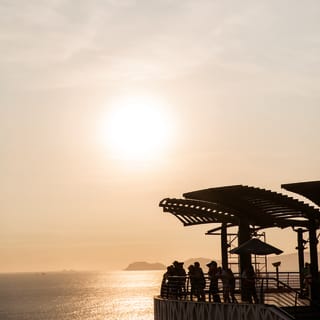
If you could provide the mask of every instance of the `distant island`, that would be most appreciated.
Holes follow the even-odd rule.
[[[293,271],[298,270],[298,257],[296,252],[294,253],[277,255],[268,257],[268,265],[267,269],[270,271],[275,271],[275,268],[272,263],[281,261],[280,271]],[[127,266],[124,270],[128,271],[159,270],[166,270],[166,265],[159,263],[137,262],[133,262]],[[199,257],[197,258],[191,258],[184,261],[184,267],[186,271],[189,265],[195,263],[193,262],[198,261],[204,272],[207,272],[207,268],[206,264],[212,260],[209,258]],[[309,252],[305,251],[304,256],[305,262],[310,262]],[[217,261],[218,265],[221,266],[221,261],[214,256],[213,260]],[[320,251],[318,254],[318,262],[320,265]],[[168,265],[170,265],[173,261],[170,263],[169,261]]]
[[[126,271],[130,271],[145,270],[162,270],[166,269],[166,266],[164,264],[160,263],[156,263],[140,262],[134,262],[130,264],[129,264],[127,268],[123,269]]]
[[[168,267],[162,263],[156,262],[158,263],[149,263],[144,261],[140,261],[138,262],[134,262],[128,265],[124,270],[127,271],[149,270],[164,270]],[[206,264],[207,263],[211,261],[209,258],[191,258],[185,261],[184,262],[184,267],[186,268],[191,264],[192,264],[196,261],[200,262],[201,266],[205,266]]]

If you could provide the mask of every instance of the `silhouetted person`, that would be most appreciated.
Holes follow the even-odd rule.
[[[256,283],[255,278],[256,280],[256,275],[255,273],[252,265],[251,265],[243,271],[242,275],[242,279],[243,283],[242,287],[245,292],[244,296],[246,300],[250,303],[254,302],[253,301],[253,299],[255,303],[259,303],[259,302],[256,291],[256,287],[255,285]]]
[[[194,265],[189,265],[188,268],[188,272],[190,284],[190,300],[193,300],[193,296],[195,293],[194,275]]]
[[[217,262],[215,261],[211,261],[211,262],[207,264],[208,268],[209,268],[208,272],[208,276],[210,281],[209,292],[209,300],[210,302],[213,297],[213,301],[216,302],[220,303],[221,301],[219,294],[218,281],[218,275]]]
[[[180,297],[184,295],[185,293],[185,289],[186,273],[185,269],[183,267],[183,262],[174,261],[173,265],[174,267],[174,275],[176,276],[175,283],[176,281],[177,291],[177,296]]]
[[[303,279],[304,293],[307,297],[308,296],[310,292],[310,288],[312,280],[312,278],[310,268],[310,264],[307,262],[306,262],[302,272],[303,274]]]
[[[174,267],[171,265],[167,267],[167,271],[163,274],[163,278],[162,280],[160,293],[161,297],[168,298],[172,290],[172,277],[174,274]]]
[[[195,262],[194,265],[193,273],[194,289],[194,293],[199,301],[205,301],[205,291],[204,293],[205,285],[205,279],[204,274],[199,262]]]
[[[235,277],[231,269],[229,267],[227,270],[229,279],[230,293],[231,298],[231,302],[236,303],[237,303],[237,300],[235,296],[235,286],[236,284]]]
[[[233,273],[231,269],[229,268],[225,269],[223,269],[221,273],[221,277],[223,285],[223,295],[224,301],[225,303],[229,303],[231,302],[236,303],[237,301],[235,297],[235,278]]]

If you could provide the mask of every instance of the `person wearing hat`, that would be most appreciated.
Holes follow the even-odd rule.
[[[212,298],[213,298],[213,301],[219,303],[221,303],[221,300],[219,295],[218,280],[218,273],[217,262],[215,261],[211,261],[211,262],[207,264],[208,269],[209,267],[208,274],[210,280],[209,293],[209,299],[210,303]]]

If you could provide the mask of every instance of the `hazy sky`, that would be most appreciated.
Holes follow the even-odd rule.
[[[0,169],[0,271],[75,269],[119,269],[136,260],[158,261],[168,264],[174,260],[195,257],[220,258],[219,238],[203,235],[212,225],[184,228],[178,220],[157,207],[163,197],[181,197],[182,193],[204,188],[234,184],[252,185],[279,191],[281,183],[320,179],[320,21],[320,4],[318,0],[214,1],[90,0],[0,0],[0,140],[1,146]],[[138,97],[149,97],[147,108],[160,110],[158,122],[132,117],[139,129],[146,121],[159,131],[162,127],[167,134],[158,147],[141,151],[131,138],[131,131],[124,136],[139,155],[134,159],[110,146],[110,128],[114,113],[125,99],[131,101]],[[295,252],[296,236],[293,231],[267,231],[267,241],[288,253]],[[149,130],[144,130],[141,139],[149,136]]]

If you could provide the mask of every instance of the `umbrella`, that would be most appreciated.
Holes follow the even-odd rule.
[[[279,255],[279,254],[283,253],[283,251],[256,238],[254,238],[245,242],[238,247],[231,250],[230,249],[230,253],[240,254],[243,253],[247,253],[259,255],[264,255],[275,254]]]

